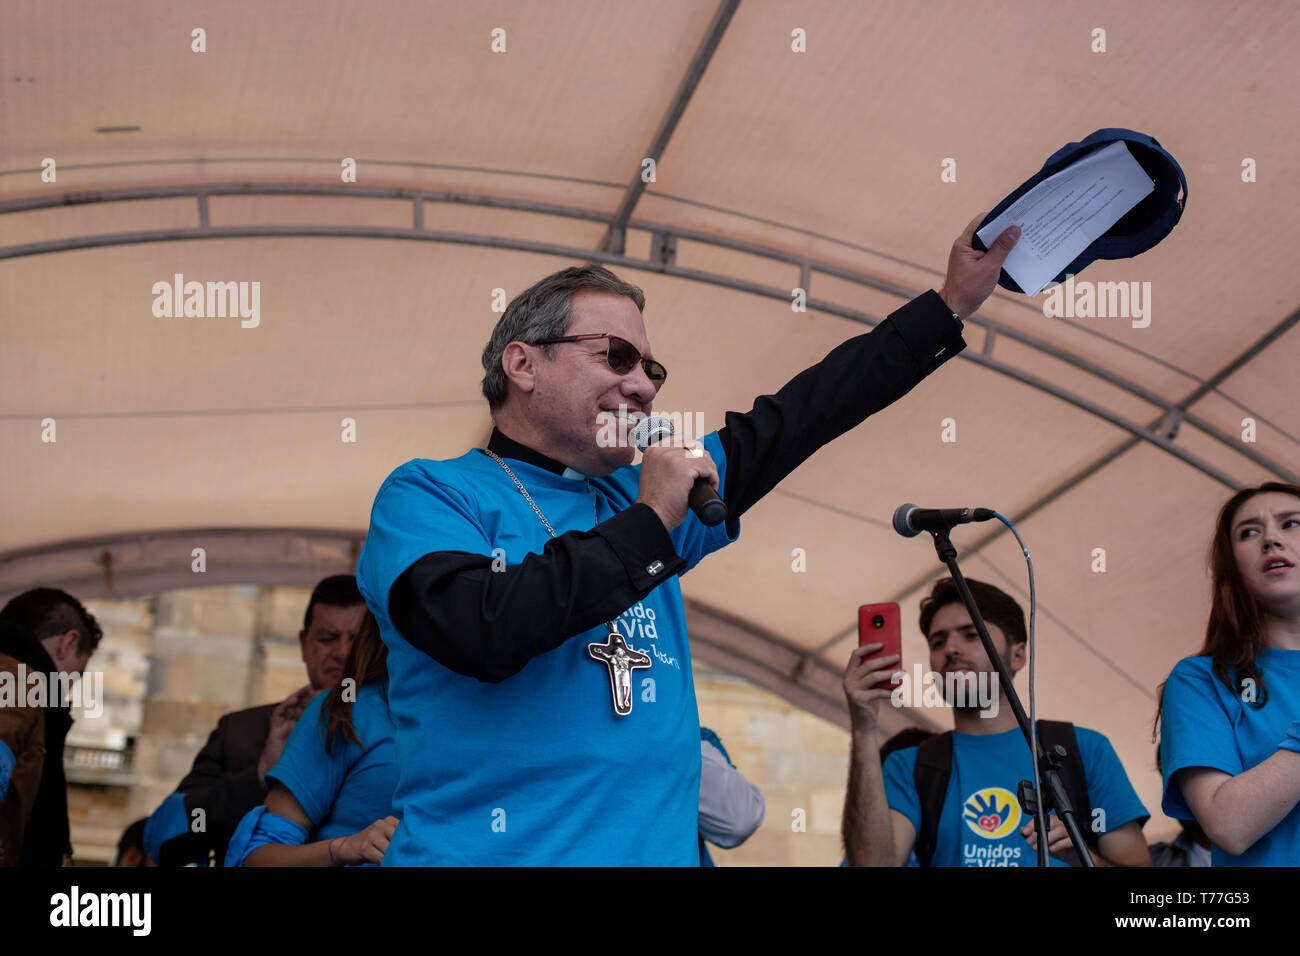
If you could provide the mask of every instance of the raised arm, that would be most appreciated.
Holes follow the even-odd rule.
[[[731,517],[739,517],[817,450],[906,394],[923,378],[965,347],[960,324],[937,293],[930,291],[905,305],[873,330],[842,343],[817,364],[799,373],[775,394],[759,396],[749,413],[726,412],[724,426],[719,432],[727,460],[724,498]]]
[[[897,654],[866,661],[867,656],[881,651],[881,644],[870,644],[854,649],[846,670],[843,685],[849,705],[852,728],[851,759],[842,826],[847,863],[851,866],[903,866],[915,843],[916,833],[911,821],[903,814],[889,808],[879,753],[877,713],[882,701],[889,698],[890,691],[877,685],[888,680],[899,664]]]
[[[370,602],[384,604],[395,627],[412,645],[455,672],[493,683],[517,674],[532,658],[619,614],[689,564],[677,552],[658,509],[640,501],[588,531],[570,531],[548,541],[541,555],[531,554],[518,564],[494,567],[491,542],[475,520],[472,507],[454,490],[431,482],[412,491],[406,508],[377,500],[370,530],[379,551],[423,535],[425,540],[462,540],[473,546],[465,550],[417,551],[398,567],[376,572],[367,568],[368,540],[359,577]],[[969,248],[976,219],[954,245],[943,293],[928,292],[899,310],[872,332],[844,343],[817,365],[801,373],[774,396],[762,396],[749,414],[728,413],[718,437],[726,465],[725,498],[733,520],[821,446],[898,398],[964,346],[958,314],[967,314],[988,296],[1012,241],[999,240],[988,254]],[[733,475],[733,455],[741,475]]]
[[[986,253],[970,245],[980,216],[972,220],[951,247],[946,278],[939,292],[927,291],[898,309],[869,333],[850,339],[831,351],[821,362],[800,373],[775,394],[759,396],[749,414],[727,413],[720,434],[727,462],[724,499],[732,516],[739,517],[817,450],[909,392],[916,384],[965,347],[961,320],[978,309],[994,289],[1003,262],[1020,235],[1018,228],[1007,229]]]
[[[389,616],[400,633],[416,647],[456,673],[498,683],[518,672],[534,657],[621,613],[688,564],[675,550],[667,528],[652,506],[638,502],[588,531],[570,531],[548,541],[541,555],[531,554],[518,564],[502,567],[489,556],[493,545],[469,519],[469,507],[451,488],[421,488],[419,497],[482,551],[437,551],[420,557],[397,577],[387,596]],[[733,521],[820,447],[904,394],[944,360],[964,347],[959,323],[938,295],[931,291],[901,309],[873,331],[840,345],[823,361],[799,374],[775,395],[761,396],[749,414],[729,413],[718,435],[726,459],[725,498]],[[399,522],[398,514],[385,515],[378,501],[371,528]]]

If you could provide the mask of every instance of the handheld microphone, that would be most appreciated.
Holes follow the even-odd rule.
[[[714,526],[723,522],[727,516],[727,507],[704,477],[696,478],[688,500],[690,508],[705,526]],[[644,453],[649,446],[675,434],[675,428],[671,420],[664,416],[647,416],[639,421],[631,432],[630,439],[637,449]]]
[[[913,537],[923,531],[946,531],[956,524],[990,520],[995,517],[994,511],[985,508],[935,509],[922,509],[910,503],[899,506],[893,516],[893,527],[896,532],[905,537]]]

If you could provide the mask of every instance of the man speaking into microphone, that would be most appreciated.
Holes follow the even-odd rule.
[[[943,285],[905,304],[870,332],[850,339],[744,414],[727,411],[723,427],[689,448],[650,443],[636,468],[634,447],[600,440],[621,407],[647,415],[668,374],[650,347],[642,317],[644,294],[603,267],[572,267],[540,280],[511,301],[483,351],[483,388],[495,425],[487,446],[448,460],[414,460],[396,469],[379,488],[356,576],[388,647],[389,705],[396,730],[398,782],[392,806],[401,818],[383,865],[698,865],[699,727],[679,577],[739,535],[739,517],[819,448],[893,402],[964,347],[961,320],[986,300],[1019,233],[1009,229],[986,254],[971,247],[976,218],[954,243]],[[688,500],[699,482],[715,490],[727,508],[727,520],[709,527],[692,512]]]

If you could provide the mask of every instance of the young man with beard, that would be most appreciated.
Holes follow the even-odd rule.
[[[892,753],[881,766],[876,715],[881,701],[892,697],[887,685],[898,670],[899,655],[866,659],[881,650],[879,643],[855,649],[845,672],[844,687],[852,718],[852,755],[843,826],[847,858],[851,865],[902,866],[914,849],[921,866],[1036,865],[1037,837],[1033,819],[1022,812],[1016,796],[1018,781],[1032,779],[1031,754],[1011,708],[1002,705],[997,676],[953,580],[939,579],[921,606],[920,626],[930,648],[930,664],[948,694],[958,686],[981,693],[952,695],[954,731]],[[1096,865],[1151,866],[1151,859],[1141,829],[1148,816],[1106,737],[1086,728],[1039,720],[1039,733],[1045,749],[1058,741],[1069,751],[1061,777],[1075,804],[1076,815]],[[996,650],[1012,679],[1025,663],[1027,645],[1024,612],[1013,598],[991,585],[967,579]],[[1075,855],[1063,823],[1052,814],[1048,839],[1052,865],[1068,865]]]

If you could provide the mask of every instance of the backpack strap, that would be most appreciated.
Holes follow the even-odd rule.
[[[1063,784],[1071,800],[1080,829],[1088,846],[1093,849],[1097,847],[1098,835],[1092,828],[1092,808],[1089,797],[1086,773],[1079,749],[1074,725],[1070,722],[1041,720],[1038,724],[1039,739],[1045,752],[1059,744],[1067,751],[1061,770]]]
[[[921,825],[913,850],[921,867],[929,867],[936,845],[939,824],[951,772],[952,752],[952,732],[945,732],[923,741],[918,747],[913,777],[921,808]]]

